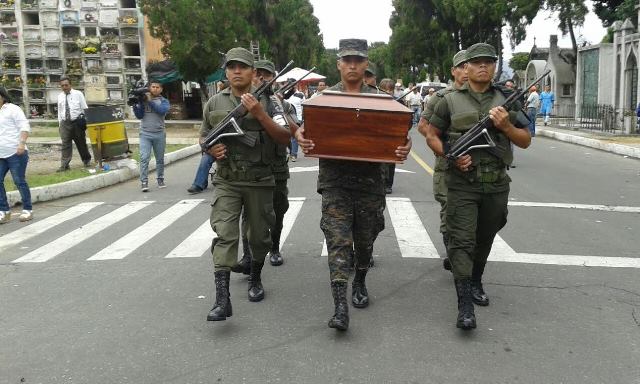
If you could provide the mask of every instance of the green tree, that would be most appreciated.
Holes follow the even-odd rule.
[[[610,27],[615,21],[619,20],[623,21],[628,18],[637,26],[637,15],[635,10],[636,0],[593,0],[594,7],[594,11],[602,21],[605,27]]]
[[[584,23],[586,14],[588,13],[588,9],[582,0],[547,0],[546,5],[548,10],[558,13],[559,24],[558,26],[564,35],[569,34],[572,42],[573,52],[573,64],[576,65],[577,53],[577,43],[575,35],[574,28],[582,26]]]
[[[326,84],[330,86],[334,85],[340,81],[340,77],[339,73],[337,69],[337,49],[326,49],[322,54],[319,59],[317,66],[317,73],[319,73],[326,77]]]
[[[528,64],[530,60],[529,53],[527,52],[520,52],[518,53],[514,53],[510,60],[509,61],[509,67],[515,71],[516,70],[526,70],[527,64]]]
[[[235,0],[231,2],[224,0],[139,0],[141,10],[148,18],[150,32],[152,36],[161,40],[164,44],[162,51],[166,57],[170,57],[185,80],[198,82],[205,98],[207,96],[205,82],[207,76],[218,70],[221,60],[221,53],[235,46],[249,46],[249,42],[256,33],[256,29],[247,22],[251,9],[252,0]]]

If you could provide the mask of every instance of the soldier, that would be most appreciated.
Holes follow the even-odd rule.
[[[272,165],[276,156],[277,144],[285,145],[289,142],[290,134],[288,130],[274,121],[270,99],[265,94],[258,101],[253,94],[252,82],[255,72],[253,55],[245,48],[233,48],[226,53],[225,72],[231,87],[212,97],[203,108],[203,120],[200,133],[202,138],[234,108],[241,102],[249,112],[239,123],[247,138],[254,139],[254,146],[247,145],[233,137],[223,139],[207,150],[216,160],[218,167],[213,183],[215,187],[210,221],[212,228],[217,235],[212,241],[212,252],[215,269],[216,299],[214,306],[207,316],[207,321],[221,321],[232,315],[229,287],[230,269],[237,261],[239,237],[239,221],[243,207],[247,214],[248,238],[253,253],[248,288],[248,299],[253,302],[261,301],[264,297],[264,290],[261,281],[261,272],[265,257],[271,246],[270,230],[276,221],[273,206],[273,192],[275,184]]]
[[[349,272],[351,251],[355,245],[355,275],[352,285],[352,302],[355,308],[363,308],[369,305],[369,298],[365,283],[365,280],[373,250],[373,244],[378,234],[384,227],[385,194],[382,179],[382,164],[371,162],[319,159],[318,191],[322,196],[322,215],[320,226],[324,233],[329,254],[328,260],[332,293],[336,311],[327,326],[341,330],[347,330],[349,323],[348,306],[346,297]],[[364,84],[364,75],[368,60],[366,39],[344,39],[339,42],[337,67],[341,76],[341,81],[329,90],[351,93],[378,93],[378,89]],[[303,151],[307,152],[314,147],[313,141],[304,138],[304,128],[302,127],[295,133]],[[405,146],[398,147],[395,152],[398,160],[405,160],[411,148],[411,142],[408,136]]]
[[[373,63],[369,63],[368,66],[365,71],[364,80],[365,83],[373,87],[376,87],[377,83],[377,77],[375,67]]]
[[[283,218],[289,207],[287,181],[290,177],[287,159],[287,145],[276,144],[276,157],[272,164],[273,172],[275,180],[275,186],[273,198],[273,204],[275,216],[275,226],[271,231],[271,235],[272,245],[271,250],[268,254],[271,266],[279,266],[283,264],[283,258],[280,252],[280,237],[283,225]],[[243,213],[242,228],[243,256],[239,263],[230,269],[234,272],[240,272],[246,274],[250,273],[251,253],[249,242],[247,238],[246,211]],[[265,60],[259,60],[255,62],[256,74],[254,81],[255,87],[259,86],[262,81],[271,81],[276,74],[275,66],[271,61]],[[276,96],[272,96],[270,107],[280,102],[281,108],[290,116],[290,120],[294,120],[296,115],[296,111],[290,104],[285,101],[281,101]],[[282,125],[287,126],[293,121],[282,121]]]
[[[446,223],[449,236],[449,256],[451,260],[458,300],[457,327],[467,330],[477,327],[473,304],[488,305],[490,301],[483,289],[481,278],[495,235],[506,224],[509,187],[510,180],[505,167],[511,163],[510,141],[520,148],[527,148],[532,140],[527,129],[520,129],[515,126],[520,105],[513,105],[508,112],[501,105],[511,91],[497,88],[492,82],[495,71],[497,56],[493,46],[479,42],[466,49],[467,62],[464,68],[469,80],[458,91],[447,94],[436,106],[427,128],[427,144],[439,156],[445,156],[445,148],[441,136],[448,134],[449,144],[453,144],[462,134],[476,124],[482,116],[489,115],[494,127],[489,132],[497,146],[496,150],[487,148],[477,149],[456,159],[447,169],[447,196]],[[518,127],[526,128],[522,123]]]
[[[450,93],[459,88],[467,81],[467,77],[464,71],[464,64],[466,61],[466,50],[461,50],[453,56],[453,65],[451,68],[451,74],[454,80],[453,86],[448,87],[435,93],[435,96],[430,98],[427,103],[418,126],[418,130],[422,135],[426,137],[428,124],[436,104],[443,99],[446,94]],[[449,238],[446,229],[446,213],[447,187],[445,175],[448,163],[444,157],[436,156],[436,161],[433,176],[433,191],[435,200],[439,202],[441,206],[440,213],[440,231],[442,234],[445,251],[448,247]],[[443,268],[446,270],[451,270],[451,264],[449,259],[446,255],[443,261]]]

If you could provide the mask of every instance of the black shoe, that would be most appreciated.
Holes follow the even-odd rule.
[[[367,272],[367,269],[356,269],[355,276],[352,285],[352,303],[354,307],[359,308],[366,308],[369,304],[369,299],[367,289],[365,284],[365,280]]]
[[[474,312],[474,307],[472,299],[471,286],[471,281],[467,279],[455,281],[456,289],[458,297],[458,315],[456,325],[456,327],[465,330],[470,330],[476,328],[476,320]]]
[[[248,297],[249,301],[254,302],[258,302],[263,300],[265,295],[265,291],[261,282],[261,271],[264,264],[253,261],[252,260],[251,264],[249,280],[248,287]]]
[[[446,256],[443,260],[443,268],[446,270],[450,271],[452,270],[452,266],[449,258],[447,257]]]
[[[62,166],[60,167],[55,171],[59,173],[60,172],[64,172],[70,170],[70,167],[68,166]]]
[[[200,193],[204,191],[204,189],[198,186],[197,186],[194,185],[187,189],[187,190],[189,194],[196,194]]]
[[[141,191],[144,192],[148,192],[149,190],[148,186],[148,182],[142,182],[141,185]]]
[[[480,306],[489,306],[489,300],[488,296],[483,289],[482,282],[478,280],[471,280],[471,291],[473,303]]]
[[[229,287],[230,271],[215,271],[216,301],[213,307],[207,316],[207,321],[221,321],[226,320],[226,318],[232,316],[232,308],[230,298]]]
[[[392,194],[392,187],[385,187],[385,194]]]
[[[87,162],[83,162],[84,167],[87,168],[91,168],[91,161],[85,161]]]
[[[328,323],[328,327],[337,329],[341,331],[347,331],[349,324],[348,305],[346,300],[347,282],[345,281],[331,281],[331,288],[334,301],[335,310],[334,314]]]
[[[271,251],[268,253],[270,264],[273,266],[279,266],[283,264],[283,258],[280,252],[278,251]]]

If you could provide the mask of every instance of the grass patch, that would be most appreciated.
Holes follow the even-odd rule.
[[[93,175],[86,169],[82,168],[78,168],[63,172],[56,172],[48,174],[27,174],[27,182],[30,188],[33,188],[46,185],[50,185],[85,177]],[[165,153],[170,153],[189,146],[184,144],[166,144]],[[8,172],[5,178],[5,187],[6,191],[14,191],[16,188],[11,177],[10,172]],[[139,162],[140,157],[139,146],[130,145],[132,152],[131,157]]]

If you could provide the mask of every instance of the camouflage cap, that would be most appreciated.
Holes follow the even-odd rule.
[[[340,39],[339,42],[339,48],[338,57],[341,58],[347,56],[358,56],[368,58],[367,49],[368,51],[367,40],[363,39]]]
[[[459,65],[464,64],[467,60],[466,54],[466,50],[462,50],[458,52],[453,56],[453,65],[454,67],[458,67]]]
[[[476,43],[466,49],[466,61],[470,61],[474,59],[483,57],[486,58],[490,58],[494,60],[498,59],[495,48],[491,45],[484,43]]]
[[[252,54],[247,49],[240,47],[230,49],[225,55],[226,59],[225,64],[226,67],[230,61],[235,61],[243,63],[252,67],[254,66],[254,58]]]
[[[371,62],[370,63],[369,61],[368,66],[364,72],[370,74],[370,76],[376,76],[376,69],[375,65]]]
[[[255,61],[255,68],[258,69],[262,69],[267,71],[274,75],[276,74],[275,66],[271,61],[267,60],[257,60],[259,61]]]

